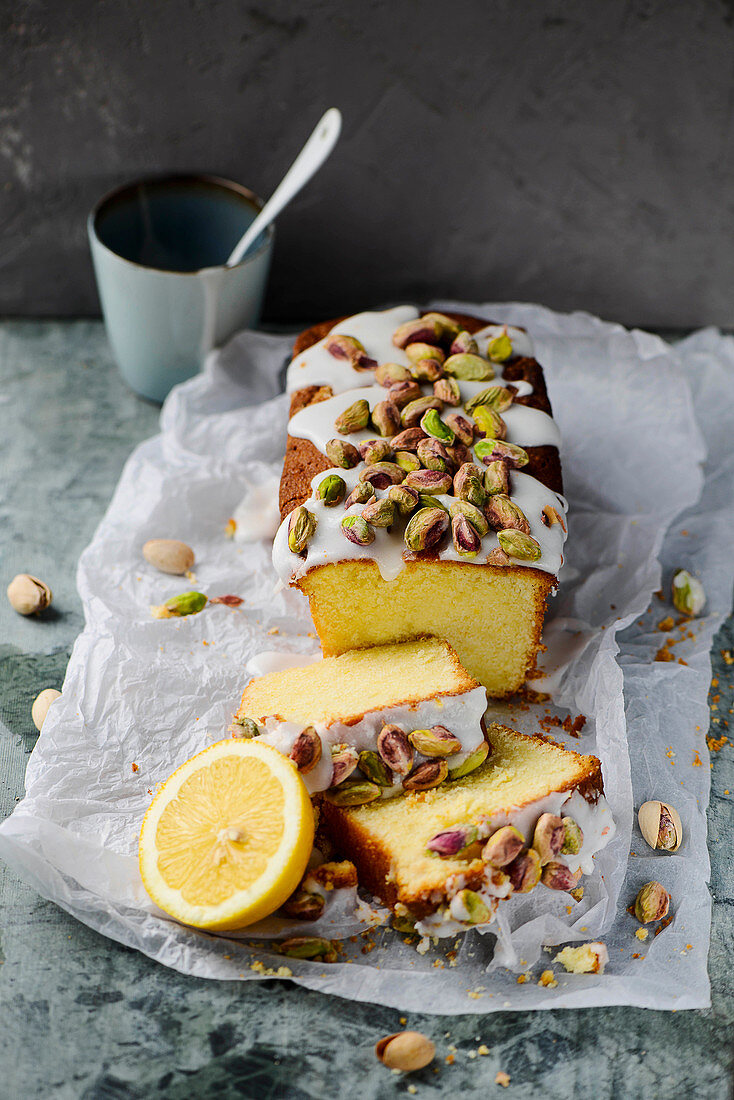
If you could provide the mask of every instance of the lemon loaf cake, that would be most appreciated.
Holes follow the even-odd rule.
[[[499,902],[515,893],[526,893],[539,884],[554,889],[575,889],[581,875],[593,869],[593,856],[614,836],[615,826],[605,799],[599,759],[574,753],[539,738],[529,737],[497,724],[488,727],[489,754],[485,762],[469,774],[430,790],[411,792],[401,798],[352,806],[339,804],[338,787],[323,798],[321,820],[341,855],[355,863],[360,884],[424,934],[449,935],[464,928],[492,922]]]
[[[255,737],[289,756],[298,767],[311,794],[332,789],[339,797],[366,802],[433,786],[480,765],[488,751],[484,735],[485,689],[466,673],[452,648],[443,640],[422,637],[406,643],[364,648],[303,666],[287,668],[253,679],[245,689],[231,729],[235,736]]]
[[[495,696],[507,695],[523,683],[539,648],[546,598],[556,586],[566,532],[557,427],[552,418],[542,372],[525,331],[462,315],[424,314],[406,306],[317,326],[299,337],[288,373],[291,413],[280,497],[282,523],[274,543],[274,564],[282,581],[305,592],[325,655],[434,633],[448,639],[467,669]]]

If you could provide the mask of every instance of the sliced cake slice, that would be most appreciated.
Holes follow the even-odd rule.
[[[468,775],[431,790],[412,792],[402,798],[350,807],[338,804],[338,790],[327,795],[322,804],[322,823],[341,854],[356,865],[360,884],[427,935],[449,935],[467,927],[492,921],[499,901],[517,892],[526,893],[540,883],[552,889],[575,889],[581,875],[593,869],[592,857],[611,840],[616,828],[605,799],[599,759],[574,753],[537,737],[529,737],[496,723],[488,728],[489,755],[484,763]]]
[[[358,649],[302,667],[289,668],[253,679],[246,688],[232,728],[235,736],[257,737],[291,757],[298,766],[311,794],[333,789],[333,796],[346,805],[386,799],[406,791],[433,787],[480,764],[489,751],[483,734],[486,690],[466,672],[449,643],[431,636],[409,642]]]

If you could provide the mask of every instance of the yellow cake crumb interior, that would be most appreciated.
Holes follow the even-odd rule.
[[[260,721],[269,716],[306,725],[355,720],[367,712],[432,698],[437,694],[457,694],[467,692],[478,686],[462,667],[449,645],[437,638],[420,638],[408,643],[359,649],[306,666],[283,670],[253,680],[245,690],[238,716]]]
[[[313,569],[298,584],[309,595],[312,616],[325,654],[339,654],[356,647],[382,644],[436,632],[453,646],[466,670],[486,687],[490,695],[502,696],[520,688],[534,662],[542,626],[546,597],[555,579],[548,574],[524,567],[495,569],[491,567],[438,561],[410,562],[394,581],[384,581],[375,562],[368,561],[345,561]]]
[[[542,798],[555,791],[570,789],[589,776],[590,766],[597,767],[597,761],[518,733],[503,726],[491,725],[488,735],[493,750],[486,763],[465,778],[436,788],[341,811],[359,829],[367,843],[376,845],[390,855],[392,878],[403,894],[416,896],[433,889],[442,889],[448,876],[467,870],[466,860],[435,859],[426,853],[426,843],[434,835],[455,825],[475,822],[483,816],[511,810]]]

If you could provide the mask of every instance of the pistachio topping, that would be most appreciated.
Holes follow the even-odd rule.
[[[367,780],[376,784],[381,787],[391,787],[393,784],[393,775],[391,770],[384,761],[379,753],[372,751],[366,750],[359,753],[359,767]]]
[[[442,365],[445,360],[445,353],[440,346],[421,342],[414,342],[407,346],[405,350],[407,356],[412,363],[417,363],[424,359],[433,359]]]
[[[420,421],[420,426],[425,433],[444,444],[453,444],[455,437],[455,433],[441,418],[436,408],[430,407],[422,417]]]
[[[385,439],[372,438],[360,443],[358,448],[362,461],[369,465],[384,461],[390,461],[393,456],[393,449],[390,443]]]
[[[451,354],[444,364],[444,370],[447,375],[466,381],[488,381],[494,378],[495,372],[490,362],[476,354],[468,353]]]
[[[480,405],[474,409],[472,416],[479,430],[486,436],[505,441],[507,436],[507,426],[501,415],[487,405]]]
[[[543,865],[555,859],[561,852],[565,831],[562,819],[559,816],[544,812],[538,819],[533,836],[532,846],[537,852]]]
[[[380,756],[391,771],[401,776],[407,775],[413,766],[414,752],[405,732],[401,727],[395,724],[386,724],[381,730],[377,739],[377,750]]]
[[[499,459],[504,459],[511,468],[519,468],[528,464],[529,456],[523,448],[496,438],[487,437],[478,441],[475,446],[475,453],[486,465]]]
[[[284,904],[281,908],[281,912],[289,918],[310,921],[319,919],[323,913],[325,906],[325,900],[321,895],[312,893],[299,888]]]
[[[468,924],[482,924],[489,922],[491,914],[489,907],[479,894],[469,889],[463,889],[452,898],[449,908],[451,915],[456,919]]]
[[[420,384],[411,378],[408,380],[394,384],[388,389],[388,396],[391,402],[400,410],[404,409],[409,403],[423,396]]]
[[[376,538],[374,529],[362,516],[356,515],[346,515],[341,522],[341,528],[344,535],[348,540],[356,545],[363,546],[370,545]]]
[[[528,893],[540,882],[541,872],[541,860],[536,850],[531,848],[522,852],[510,863],[506,867],[506,872],[509,876],[513,889],[517,893]]]
[[[466,413],[471,413],[480,406],[486,406],[500,414],[506,411],[511,405],[513,401],[513,394],[507,388],[500,386],[494,386],[485,389],[474,395],[465,405]]]
[[[517,504],[508,495],[498,493],[490,496],[485,507],[485,512],[488,523],[495,530],[502,530],[513,529],[528,535],[530,534],[530,526],[526,517]]]
[[[327,476],[320,481],[316,490],[317,495],[326,507],[334,507],[340,504],[344,498],[346,493],[346,483],[339,475],[333,474]]]
[[[467,330],[462,330],[455,335],[450,347],[450,354],[453,356],[461,354],[465,354],[478,355],[478,346],[477,342],[471,334]]]
[[[391,527],[395,521],[397,508],[394,501],[386,497],[379,500],[374,501],[365,505],[362,512],[362,518],[369,524],[374,527],[385,528]]]
[[[328,801],[340,807],[346,807],[364,805],[374,801],[380,797],[380,788],[377,784],[367,781],[349,781],[343,782],[327,791],[325,796]]]
[[[434,395],[446,404],[452,406],[459,406],[461,403],[461,392],[457,381],[452,378],[443,377],[434,382]]]
[[[451,341],[462,329],[461,324],[445,314],[435,311],[431,311],[423,315],[422,320],[425,322],[429,322],[437,324],[439,328],[440,339],[443,341]]]
[[[551,889],[569,891],[577,886],[582,874],[581,868],[572,872],[566,864],[550,860],[544,867],[541,876],[542,883]]]
[[[416,426],[402,431],[393,437],[391,441],[392,447],[396,450],[403,450],[415,452],[420,442],[426,439],[426,435],[420,427]]]
[[[475,434],[475,425],[468,419],[459,413],[450,413],[445,416],[445,422],[454,433],[457,440],[466,446],[471,446],[474,440]]]
[[[359,473],[359,480],[371,485],[376,489],[382,490],[387,489],[390,485],[399,484],[405,479],[405,471],[395,463],[387,461],[380,461],[367,466]]]
[[[449,510],[452,517],[459,515],[464,515],[481,538],[488,533],[489,526],[483,511],[478,507],[466,500],[460,499],[452,503]]]
[[[517,828],[511,825],[505,825],[494,832],[487,841],[482,851],[482,859],[494,867],[502,868],[512,863],[522,851],[525,843],[524,838]]]
[[[419,495],[417,490],[408,486],[404,484],[390,487],[387,492],[387,498],[394,503],[400,516],[406,518],[418,507],[419,501]],[[399,454],[409,455],[409,452],[399,452]]]
[[[397,450],[394,455],[394,462],[398,465],[407,473],[413,472],[421,468],[421,462],[417,455],[410,451],[404,450]]]
[[[457,762],[453,762],[449,759],[449,780],[458,780],[471,773],[483,764],[489,754],[489,744],[484,740],[480,745],[466,756],[463,761]]]
[[[371,422],[373,427],[381,436],[386,437],[394,435],[400,427],[400,410],[390,399],[379,402],[375,405],[371,414]]]
[[[402,425],[406,428],[415,427],[419,425],[425,413],[432,409],[438,412],[442,410],[443,406],[442,402],[434,396],[421,396],[421,397],[411,401],[402,408],[401,419]]]
[[[275,945],[278,952],[287,957],[297,959],[310,959],[328,963],[336,962],[338,956],[334,943],[329,940],[317,937],[293,937]]]
[[[540,559],[542,552],[539,543],[529,535],[517,530],[503,530],[498,532],[497,536],[500,548],[509,556],[520,560],[535,561]]]
[[[328,441],[325,447],[325,451],[327,456],[333,465],[345,469],[350,469],[356,467],[361,460],[360,453],[356,447],[347,441],[336,438]]]
[[[478,840],[478,829],[472,825],[459,825],[439,833],[429,840],[426,846],[427,852],[446,858],[452,858],[459,856]]]
[[[355,504],[364,504],[371,500],[374,495],[373,487],[369,483],[358,482],[355,487],[346,499],[344,503],[345,511]]]
[[[437,358],[424,358],[412,363],[410,369],[411,376],[419,383],[432,383],[443,377],[444,373],[441,363]]]
[[[359,755],[357,751],[354,747],[345,745],[332,746],[331,755],[333,771],[332,770],[331,786],[337,786],[343,782],[354,772],[358,765],[359,761]]]
[[[369,404],[366,399],[360,398],[345,409],[335,420],[335,428],[340,434],[347,435],[365,429],[368,425],[370,414]]]
[[[438,507],[423,507],[411,517],[407,525],[404,536],[407,547],[415,552],[435,548],[443,539],[449,529],[450,521],[449,514],[445,509]]]
[[[288,532],[288,547],[294,553],[301,554],[305,550],[317,527],[318,522],[316,516],[307,509],[302,504],[291,513]]]
[[[501,334],[489,340],[487,347],[487,357],[494,362],[499,363],[505,362],[513,356],[513,349],[511,341],[506,331]]]
[[[429,790],[442,784],[448,776],[448,766],[445,759],[432,759],[416,765],[407,776],[403,779],[402,783],[404,790]]]
[[[183,617],[199,613],[206,606],[208,599],[206,595],[193,591],[168,598],[162,605],[151,606],[151,614],[155,618]]]
[[[454,477],[453,484],[453,492],[459,499],[468,501],[479,508],[484,506],[487,496],[482,483],[482,470],[472,462],[462,464]]]
[[[505,459],[501,459],[494,461],[490,461],[484,473],[484,487],[488,495],[492,496],[498,494],[509,495],[509,464]]]
[[[259,725],[252,718],[234,716],[232,727],[232,735],[234,738],[249,739],[259,736],[261,731]]]
[[[419,469],[421,464],[427,469],[444,473],[453,471],[454,464],[446,448],[436,438],[427,438],[419,443],[417,451],[417,458],[419,462]]]
[[[379,365],[376,369],[375,374],[375,380],[384,387],[388,388],[397,383],[410,381],[411,377],[408,368],[400,364],[388,362]]]
[[[414,343],[440,344],[443,328],[437,321],[426,318],[419,318],[400,325],[393,334],[393,345],[403,349]]]
[[[355,338],[345,335],[330,335],[326,340],[324,345],[327,351],[335,358],[349,361],[354,369],[361,370],[367,370],[374,369],[377,365],[376,361],[367,355],[361,342]]]
[[[466,516],[458,512],[452,517],[451,528],[453,544],[458,555],[463,558],[475,558],[481,549],[481,538]]]
[[[301,773],[306,774],[313,770],[320,761],[322,754],[322,744],[321,739],[313,727],[309,726],[298,735],[291,749],[289,756]]]
[[[408,739],[415,749],[423,755],[430,758],[445,758],[460,752],[462,747],[461,741],[443,726],[437,725],[427,729],[421,729],[413,731],[408,734]]]
[[[563,817],[564,835],[561,850],[561,854],[578,854],[581,850],[584,838],[582,829],[574,819],[570,817]]]
[[[433,470],[424,469],[405,474],[405,483],[410,487],[415,488],[422,493],[432,495],[447,494],[451,491],[453,480],[450,473]]]

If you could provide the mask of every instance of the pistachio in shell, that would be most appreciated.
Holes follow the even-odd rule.
[[[143,558],[163,573],[174,575],[184,575],[193,568],[195,560],[194,552],[190,546],[179,540],[169,539],[149,539],[142,547]]]
[[[651,800],[642,804],[638,812],[638,821],[641,833],[649,846],[654,849],[673,852],[679,848],[683,838],[683,831],[680,816],[672,805],[656,800]]]
[[[410,1031],[406,1031],[385,1036],[375,1045],[375,1053],[378,1059],[389,1069],[405,1073],[409,1073],[423,1068],[431,1063],[435,1056],[435,1046],[432,1041],[420,1032]]]
[[[13,609],[21,615],[27,616],[38,613],[50,605],[52,598],[51,589],[40,579],[29,574],[18,574],[12,579],[7,588],[7,597]]]
[[[53,688],[47,688],[40,692],[34,700],[31,709],[31,716],[36,729],[40,732],[41,730],[51,705],[56,699],[61,697],[61,692]]]

